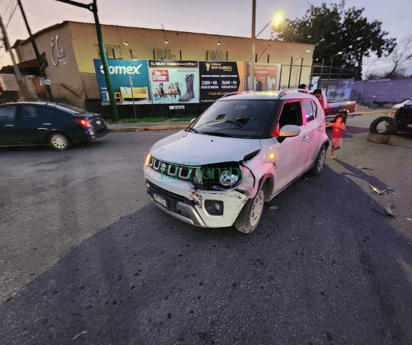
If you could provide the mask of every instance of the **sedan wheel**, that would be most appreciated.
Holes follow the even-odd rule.
[[[59,150],[60,151],[68,149],[70,146],[70,141],[67,136],[61,133],[54,133],[50,138],[50,143],[55,150]]]

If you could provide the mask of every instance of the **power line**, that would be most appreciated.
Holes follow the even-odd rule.
[[[6,30],[8,26],[17,8],[18,4],[16,4],[10,16],[8,22],[7,20],[6,28]]]

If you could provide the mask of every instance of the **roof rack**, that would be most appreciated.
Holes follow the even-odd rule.
[[[285,95],[292,93],[300,92],[301,93],[312,94],[311,91],[303,89],[286,89],[281,91],[278,96],[280,98],[284,96]]]

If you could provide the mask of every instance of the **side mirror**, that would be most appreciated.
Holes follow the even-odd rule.
[[[279,133],[279,137],[291,137],[298,136],[300,133],[301,129],[299,126],[293,125],[286,125],[281,128]]]

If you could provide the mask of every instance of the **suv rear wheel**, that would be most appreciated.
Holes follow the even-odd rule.
[[[237,218],[235,222],[235,226],[238,231],[245,233],[250,233],[254,231],[257,227],[260,221],[263,212],[265,197],[264,190],[260,189],[254,198],[248,200],[240,213]]]
[[[313,168],[310,170],[309,171],[310,174],[315,175],[319,174],[323,167],[325,162],[326,156],[326,147],[327,146],[323,145],[320,151],[316,160],[316,162]]]

